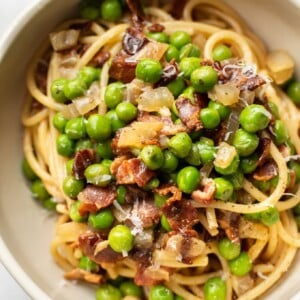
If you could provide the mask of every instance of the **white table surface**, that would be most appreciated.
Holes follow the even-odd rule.
[[[18,15],[20,13],[27,7],[38,1],[36,0],[13,0],[5,1],[5,3],[1,2],[5,0],[0,0],[0,3],[2,3],[2,8],[0,14],[0,36],[2,36]],[[27,295],[6,270],[0,263],[0,299],[15,300],[30,300],[29,296]]]

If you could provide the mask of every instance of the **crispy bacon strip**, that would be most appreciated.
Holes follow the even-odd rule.
[[[199,104],[198,103],[194,103],[194,105],[189,99],[182,97],[178,98],[175,103],[178,111],[179,117],[182,122],[187,128],[189,132],[194,131],[198,131],[203,128],[203,126],[199,118],[199,116],[201,108]]]
[[[154,171],[148,169],[141,159],[137,158],[126,159],[123,157],[116,160],[112,163],[111,170],[112,174],[116,177],[117,184],[136,184],[140,187],[142,187],[150,181],[155,175]]]
[[[239,221],[240,215],[236,213],[227,211],[223,211],[219,210],[217,212],[217,216],[218,222],[220,226],[225,232],[226,236],[233,242],[238,243],[240,242],[239,231]]]
[[[262,181],[267,181],[273,178],[278,175],[278,171],[277,166],[274,161],[270,160],[263,165],[257,169],[253,175],[253,177],[255,180]]]
[[[212,202],[216,188],[215,184],[213,179],[209,178],[205,178],[207,179],[204,179],[202,184],[203,186],[203,190],[196,190],[191,194],[192,199],[204,205],[208,205]]]
[[[267,137],[263,138],[261,138],[260,141],[258,148],[258,152],[260,153],[260,156],[257,162],[257,167],[260,166],[261,166],[265,163],[269,156],[270,155],[271,139]]]
[[[184,229],[189,229],[195,224],[199,222],[199,214],[196,208],[193,207],[189,201],[185,200],[180,200],[182,201],[167,202],[162,208],[163,213],[166,217],[172,229],[176,231],[180,231]]]
[[[160,195],[165,196],[169,196],[169,198],[167,200],[168,203],[181,200],[182,196],[182,192],[180,190],[176,185],[172,184],[167,184],[169,185],[162,186],[154,190],[154,192],[158,193]]]
[[[96,186],[92,185],[88,185],[79,193],[78,198],[79,202],[80,201],[79,209],[79,213],[83,216],[90,212],[91,213],[95,213],[101,209],[106,207],[110,205],[116,198],[116,190],[115,186],[101,187]]]
[[[72,169],[72,175],[77,179],[84,179],[84,172],[86,168],[90,165],[95,162],[96,156],[95,150],[91,149],[80,149],[82,150],[77,151],[75,155],[73,164]]]

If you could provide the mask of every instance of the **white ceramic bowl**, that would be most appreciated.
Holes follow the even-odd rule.
[[[61,21],[71,15],[79,0],[42,0],[20,16],[4,39],[0,43],[0,128],[1,132],[0,153],[1,168],[0,177],[0,259],[6,267],[32,298],[40,300],[47,299],[71,300],[78,299],[94,299],[94,291],[89,287],[83,284],[74,284],[63,280],[63,272],[55,264],[50,255],[49,246],[53,231],[54,218],[46,214],[31,198],[29,190],[24,181],[20,169],[22,154],[22,131],[20,121],[20,113],[25,91],[24,76],[26,67],[32,55],[50,30]],[[298,0],[298,7],[289,2],[280,0],[230,0],[230,4],[236,8],[245,18],[253,28],[265,41],[270,48],[284,48],[288,49],[297,62],[300,71],[300,6]],[[300,299],[300,295],[294,296],[300,289],[300,278],[295,271],[300,268],[300,257],[298,256],[292,268],[270,292],[264,299],[289,299],[294,295],[293,299]]]

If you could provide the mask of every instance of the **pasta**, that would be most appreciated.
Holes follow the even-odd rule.
[[[24,132],[24,173],[30,179],[33,196],[58,214],[51,249],[52,258],[65,270],[65,278],[85,281],[96,285],[96,299],[142,299],[158,300],[165,299],[258,299],[277,283],[292,263],[300,244],[298,229],[300,210],[300,182],[299,97],[293,89],[294,62],[285,50],[268,52],[264,44],[231,7],[219,0],[151,1],[143,3],[128,0],[126,4],[117,0],[85,1],[80,4],[81,18],[68,20],[54,30],[33,58],[27,73],[27,94],[22,117]]]

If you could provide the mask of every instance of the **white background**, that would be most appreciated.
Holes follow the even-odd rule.
[[[37,2],[37,0],[10,0],[6,1],[4,0],[0,0],[1,7],[0,16],[0,39],[7,30],[13,23],[19,14],[23,12],[29,6]],[[9,274],[4,267],[0,264],[0,299],[15,300],[28,300],[30,299]]]

